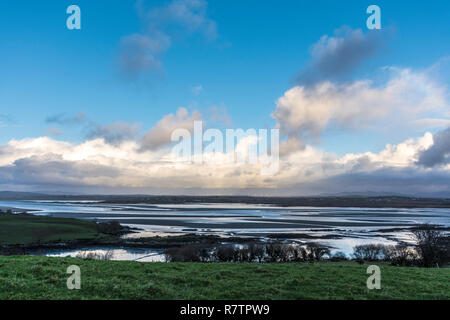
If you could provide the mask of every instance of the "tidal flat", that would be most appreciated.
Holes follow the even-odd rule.
[[[188,203],[158,204],[126,201],[122,203],[90,198],[67,200],[8,200],[0,201],[0,208],[23,212],[38,216],[73,219],[98,222],[115,221],[135,231],[122,236],[122,240],[131,243],[130,247],[137,247],[137,240],[158,237],[179,237],[193,234],[199,237],[216,237],[224,242],[254,241],[281,241],[295,243],[308,243],[313,242],[329,247],[333,252],[341,251],[349,255],[354,246],[359,244],[378,243],[386,244],[411,243],[410,229],[418,225],[425,224],[439,225],[444,231],[450,229],[450,208],[400,208],[378,207],[374,208],[364,207],[324,207],[282,206],[270,204],[238,203]],[[123,253],[123,247],[116,247],[117,255],[123,259],[128,255],[132,261],[143,257],[132,252],[127,255]],[[48,255],[59,256],[72,255],[76,248],[47,252]],[[102,250],[102,243],[92,243],[88,246],[93,250]],[[161,249],[156,242],[146,241],[147,248]],[[144,252],[142,256],[149,256],[150,252]]]

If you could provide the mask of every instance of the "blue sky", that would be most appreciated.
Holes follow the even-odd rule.
[[[118,121],[141,124],[143,133],[148,130],[167,114],[175,113],[179,107],[207,114],[214,105],[226,111],[234,128],[258,128],[275,127],[277,120],[270,116],[276,108],[278,99],[296,85],[295,78],[311,62],[311,48],[324,35],[332,36],[337,29],[347,26],[352,30],[361,29],[364,34],[371,33],[366,27],[366,8],[373,3],[381,7],[382,25],[386,33],[383,49],[351,71],[350,79],[377,79],[381,67],[388,66],[420,71],[429,68],[450,54],[450,3],[446,1],[274,1],[208,1],[205,17],[217,26],[217,31],[212,40],[200,32],[187,32],[163,29],[171,37],[171,45],[160,57],[162,68],[156,72],[141,72],[137,78],[124,76],[119,65],[122,39],[133,34],[146,34],[146,22],[140,18],[135,0],[108,1],[104,0],[42,1],[16,1],[0,2],[1,71],[0,87],[0,144],[5,144],[14,139],[35,138],[49,135],[49,129],[59,128],[61,134],[52,138],[73,143],[81,143],[87,138],[83,129],[77,124],[55,125],[45,120],[56,116],[72,118],[82,111],[89,120],[99,125],[105,125]],[[433,133],[445,127],[408,127],[397,132],[380,130],[379,126],[373,125],[361,130],[326,127],[315,147],[340,155],[349,153],[380,152],[387,143],[397,144],[409,138],[422,136],[428,131]],[[82,30],[68,30],[66,26],[66,8],[72,4],[79,5],[82,13]],[[166,6],[170,1],[154,1],[140,3],[148,10]],[[442,86],[448,85],[448,76],[438,80]],[[193,88],[202,86],[202,91],[195,95]]]
[[[74,114],[81,111],[102,124],[119,120],[143,123],[143,128],[148,128],[164,115],[182,106],[204,110],[214,105],[224,106],[236,127],[263,127],[274,124],[269,115],[274,109],[275,101],[288,88],[295,73],[305,65],[310,57],[309,47],[325,34],[332,34],[333,30],[345,25],[355,28],[365,28],[366,16],[365,10],[372,1],[282,1],[278,3],[270,1],[210,1],[207,15],[217,23],[219,37],[214,41],[208,41],[196,35],[177,40],[163,58],[164,75],[148,76],[138,81],[130,81],[121,77],[117,69],[117,54],[121,37],[140,31],[141,25],[135,9],[135,1],[19,1],[0,3],[2,49],[0,53],[2,72],[0,83],[0,102],[2,113],[7,113],[14,119],[15,127],[2,129],[1,142],[16,138],[45,135],[46,131],[45,118],[58,113]],[[381,8],[383,26],[396,28],[385,52],[362,68],[361,74],[369,74],[377,67],[385,65],[426,68],[449,52],[450,8],[448,1],[430,1],[426,3],[414,1],[377,1]],[[76,2],[82,10],[82,31],[70,31],[65,28],[66,6]],[[191,87],[202,85],[205,90],[198,96],[192,96]],[[70,129],[66,139],[75,140],[83,138]],[[374,141],[378,149],[384,145],[384,141]],[[148,1],[150,5],[161,5],[162,1]],[[349,148],[333,146],[339,151]]]

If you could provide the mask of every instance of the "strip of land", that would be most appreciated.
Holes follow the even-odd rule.
[[[42,216],[35,216],[27,214],[14,214],[0,213],[0,245],[19,245],[59,242],[78,240],[102,240],[108,237],[107,235],[100,233],[96,222],[73,219],[65,219]]]
[[[0,200],[28,200],[83,201],[87,200],[98,201],[105,203],[154,204],[190,204],[213,203],[230,203],[271,205],[285,207],[301,206],[304,207],[352,207],[375,208],[450,208],[450,199],[446,198],[433,198],[402,196],[360,196],[356,195],[338,196],[284,197],[273,197],[231,196],[159,196],[137,195],[51,195],[35,193],[13,192],[4,191],[0,193]]]
[[[44,216],[36,216],[28,214],[16,214],[1,212],[0,217],[0,254],[12,255],[17,254],[27,254],[42,250],[57,249],[69,249],[103,246],[108,247],[151,248],[164,248],[192,244],[216,244],[226,241],[237,243],[256,240],[249,237],[245,238],[231,237],[225,238],[212,235],[203,235],[187,234],[176,236],[124,239],[120,237],[123,233],[132,232],[132,229],[113,223],[98,223],[94,221],[90,221],[66,218],[59,218]]]

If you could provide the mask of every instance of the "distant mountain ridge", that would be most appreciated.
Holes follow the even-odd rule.
[[[316,195],[296,196],[257,196],[245,195],[241,196],[235,195],[218,195],[198,196],[178,194],[170,195],[135,194],[75,194],[56,192],[49,192],[45,193],[35,192],[11,191],[0,191],[0,199],[6,200],[9,199],[19,200],[24,199],[30,200],[39,199],[43,200],[62,199],[77,199],[86,198],[90,199],[95,198],[107,199],[114,198],[121,198],[162,197],[206,197],[210,198],[219,197],[229,198],[238,197],[261,198],[314,198],[329,197],[333,198],[364,197],[395,197],[418,198],[435,198],[450,199],[450,194],[446,192],[434,193],[424,193],[420,195],[414,194],[379,192],[372,191],[360,192],[321,193]]]
[[[432,198],[408,196],[390,195],[368,196],[362,195],[330,195],[299,197],[276,197],[254,196],[191,196],[175,195],[171,196],[151,195],[54,195],[28,192],[0,191],[0,200],[54,200],[79,201],[83,200],[100,201],[111,204],[118,203],[125,203],[134,204],[138,203],[153,204],[191,204],[214,203],[232,203],[255,204],[272,205],[286,207],[300,206],[303,207],[340,207],[393,208],[450,208],[450,198]]]

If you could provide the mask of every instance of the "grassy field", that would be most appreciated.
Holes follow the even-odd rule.
[[[366,286],[367,274],[367,265],[359,265],[354,262],[338,262],[270,264],[226,263],[148,263],[86,260],[69,258],[56,258],[21,256],[0,257],[0,299],[450,299],[450,269],[431,269],[400,267],[381,265],[381,290],[368,290]],[[67,274],[67,267],[74,264],[81,267],[81,290],[68,290],[66,286]]]
[[[17,215],[2,213],[0,216],[0,245],[11,244],[23,244],[46,243],[58,241],[63,241],[85,239],[98,239],[106,237],[97,231],[97,226],[95,222],[72,219],[53,218],[51,217],[26,215]]]
[[[148,263],[88,260],[68,258],[33,257],[34,256],[0,256],[0,299],[450,299],[450,268],[434,269],[395,267],[381,264],[381,290],[368,290],[366,286],[367,274],[367,265],[359,265],[354,262],[282,263]],[[11,244],[33,244],[85,239],[90,240],[99,240],[112,239],[108,236],[98,232],[96,223],[82,220],[7,214],[3,213],[0,217],[0,245]],[[69,265],[78,265],[81,269],[82,290],[68,290],[66,286],[68,275],[66,271]]]

